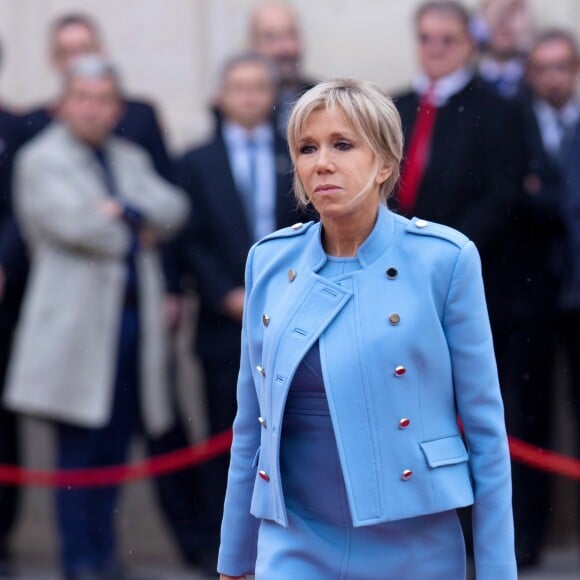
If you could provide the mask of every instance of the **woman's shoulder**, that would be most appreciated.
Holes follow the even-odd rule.
[[[312,221],[307,222],[299,222],[287,227],[279,229],[258,240],[255,244],[256,250],[261,251],[261,247],[267,247],[266,251],[270,251],[275,246],[283,248],[299,245],[309,239],[313,228],[316,229],[318,222]]]
[[[255,274],[267,276],[269,272],[274,272],[292,263],[294,268],[298,262],[302,262],[310,242],[318,235],[319,229],[318,222],[311,221],[305,223],[299,222],[291,226],[277,230],[257,241],[252,247],[248,256],[248,264]]]
[[[405,233],[422,237],[428,240],[434,239],[438,240],[442,240],[451,244],[461,249],[470,241],[468,237],[458,230],[448,226],[416,217],[409,220],[401,217],[403,227],[405,228]]]

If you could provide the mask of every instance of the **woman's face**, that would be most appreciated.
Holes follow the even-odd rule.
[[[360,135],[355,132],[344,114],[338,110],[330,112],[324,108],[311,113],[306,122],[298,143],[298,151],[296,157],[296,171],[309,199],[322,219],[336,219],[357,214],[374,213],[380,200],[379,186],[387,179],[391,172],[390,168],[377,168],[377,160],[373,151]]]

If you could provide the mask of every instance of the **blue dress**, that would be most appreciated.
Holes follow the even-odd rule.
[[[425,580],[464,580],[466,575],[464,541],[455,510],[365,527],[353,527],[322,376],[319,350],[317,342],[302,361],[294,377],[286,403],[281,441],[280,466],[289,525],[285,528],[269,520],[261,520],[258,541],[258,554],[255,573],[257,580],[332,580],[337,579],[360,580],[385,580],[405,578]],[[320,274],[336,281],[342,275],[359,267],[357,258],[330,258]]]

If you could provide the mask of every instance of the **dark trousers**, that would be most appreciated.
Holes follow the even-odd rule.
[[[574,419],[576,424],[576,450],[577,456],[580,456],[580,325],[580,309],[576,310],[571,310],[561,313],[558,319],[558,343],[565,358],[564,367],[565,376],[563,377],[567,385],[565,405],[572,410]],[[577,529],[580,534],[580,514],[576,513],[576,519]],[[580,485],[577,485],[578,493],[577,504],[579,510],[580,508]]]
[[[0,405],[0,464],[20,465],[20,448],[16,415]],[[16,519],[20,493],[18,486],[10,486],[0,485],[0,560],[7,558],[7,544]],[[0,325],[0,397],[2,396],[11,349],[13,332],[12,326]]]
[[[203,561],[206,548],[205,543],[204,510],[199,469],[187,468],[154,479],[156,494],[168,527],[184,559],[191,564],[196,564]],[[159,437],[146,437],[147,450],[150,456],[160,455],[186,447],[190,444],[178,404],[175,380],[172,376],[171,385],[175,420],[170,430]]]
[[[137,309],[125,309],[122,316],[111,418],[106,427],[93,429],[61,424],[57,428],[58,464],[59,469],[98,467],[123,463],[126,459],[130,439],[138,424],[138,377],[139,319]],[[63,569],[67,572],[96,571],[116,566],[114,522],[115,507],[118,491],[118,486],[87,488],[63,488],[58,490],[56,499],[57,516],[61,539],[61,553]]]
[[[532,444],[545,448],[551,447],[552,391],[554,352],[554,316],[538,316],[534,319],[517,322],[507,332],[495,334],[496,353],[506,416],[507,433]],[[513,499],[516,551],[520,563],[535,559],[543,545],[549,523],[552,480],[550,475],[517,462],[512,462]]]

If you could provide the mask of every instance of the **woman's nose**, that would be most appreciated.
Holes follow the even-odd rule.
[[[316,162],[316,169],[318,173],[323,173],[332,172],[335,168],[334,163],[332,159],[329,151],[325,148],[321,148],[319,151]]]

